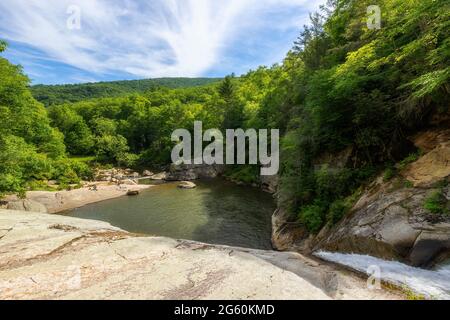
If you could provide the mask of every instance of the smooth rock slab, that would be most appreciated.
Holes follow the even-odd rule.
[[[25,200],[19,201],[19,207],[9,207],[10,210],[20,210],[39,212],[44,209],[50,213],[55,213],[73,209],[89,204],[125,196],[129,190],[144,190],[152,187],[149,185],[137,185],[135,183],[131,186],[123,185],[121,186],[105,184],[96,184],[95,189],[87,187],[68,191],[60,191],[56,192],[46,191],[30,191],[26,193],[27,201],[40,205],[42,209],[37,209],[34,206],[34,210],[22,209],[21,203]],[[17,196],[8,196],[6,200],[10,203],[18,201]]]
[[[209,245],[187,241],[179,241],[166,238],[141,236],[128,233],[103,222],[78,219],[61,216],[16,211],[0,210],[0,299],[318,299],[343,298],[391,298],[396,296],[381,292],[375,292],[365,289],[365,281],[338,273],[332,272],[329,268],[295,253],[284,253]]]
[[[28,211],[34,212],[47,213],[48,211],[46,207],[42,204],[38,202],[27,199],[23,200],[12,201],[7,204],[7,209],[11,210]]]

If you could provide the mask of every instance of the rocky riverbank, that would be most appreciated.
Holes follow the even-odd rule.
[[[266,192],[274,194],[276,192],[278,183],[278,175],[268,176],[259,176],[258,182],[250,183],[245,183],[241,181],[229,178],[224,175],[226,171],[226,165],[205,165],[207,164],[198,165],[190,164],[192,165],[181,164],[183,165],[171,165],[168,171],[164,173],[150,177],[151,179],[158,176],[167,181],[192,181],[200,179],[211,179],[223,176],[228,180],[238,185],[247,185],[261,189]]]
[[[192,242],[131,234],[103,222],[84,220],[61,216],[18,211],[0,210],[0,299],[395,299],[402,298],[398,294],[384,290],[367,290],[366,281],[348,272],[335,269],[326,264],[315,261],[296,253],[285,253],[218,246]]]
[[[136,184],[128,185],[119,185],[99,182],[101,183],[94,183],[89,186],[83,187],[79,189],[59,191],[30,191],[26,193],[26,199],[19,199],[16,195],[5,197],[3,207],[6,209],[30,211],[45,213],[56,213],[81,207],[85,205],[107,200],[127,195],[130,191],[139,191],[147,189],[151,187],[150,185],[140,185]]]
[[[334,226],[326,225],[318,235],[310,235],[300,223],[291,220],[283,210],[278,210],[273,217],[273,243],[279,250],[295,250],[309,253],[320,250],[336,252],[366,254],[389,260],[398,260],[413,266],[429,267],[450,257],[450,217],[447,213],[450,209],[450,130],[434,130],[420,133],[411,139],[423,153],[418,159],[400,170],[395,177],[388,179],[382,175],[366,188],[350,213]],[[443,212],[432,212],[426,209],[426,204],[433,195],[439,195]]]

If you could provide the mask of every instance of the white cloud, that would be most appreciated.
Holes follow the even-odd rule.
[[[206,0],[154,0],[150,1],[130,0],[112,1],[106,0],[3,0],[0,3],[0,37],[26,44],[43,52],[47,58],[90,72],[101,74],[119,72],[124,72],[141,77],[178,76],[197,76],[203,74],[216,64],[225,60],[223,54],[236,40],[251,32],[263,32],[266,28],[283,31],[294,26],[298,28],[302,25],[308,11],[316,9],[323,0],[230,0],[226,1]],[[81,7],[81,30],[71,30],[66,27],[67,9],[71,4]],[[281,10],[289,11],[289,18],[266,21],[273,13]]]

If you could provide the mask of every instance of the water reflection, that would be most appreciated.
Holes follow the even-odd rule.
[[[178,189],[176,183],[156,186],[137,197],[124,197],[86,206],[66,213],[75,217],[100,220],[108,222],[127,231],[183,239],[193,240],[210,243],[265,249],[270,249],[271,221],[271,215],[275,208],[274,202],[271,196],[257,189],[240,186],[218,179],[204,181],[197,181],[198,188],[191,190],[184,190]]]

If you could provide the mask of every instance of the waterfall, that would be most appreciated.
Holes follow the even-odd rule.
[[[405,286],[417,293],[423,295],[428,298],[435,299],[450,299],[450,263],[441,264],[433,270],[428,270],[412,267],[397,261],[388,261],[366,255],[352,254],[334,253],[321,251],[314,254],[319,258],[350,267],[366,274],[368,269],[374,266],[378,267],[381,272],[381,279],[387,282],[392,283],[401,287]]]

